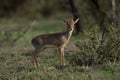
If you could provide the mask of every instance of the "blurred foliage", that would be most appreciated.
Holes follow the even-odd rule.
[[[58,1],[54,0],[30,0],[32,1],[26,0],[1,0],[0,3],[0,17],[9,16],[7,15],[27,16],[35,16],[33,17],[40,16],[42,14],[44,17],[46,13],[47,17],[49,13],[49,16],[51,16],[51,14],[57,13],[61,12],[61,13],[65,12],[69,12],[70,10],[70,6],[68,0],[56,0]],[[106,17],[105,21],[107,21],[111,22],[112,16],[111,18],[112,14],[112,5],[111,0],[107,1],[103,0],[85,0],[87,1],[81,0],[77,0],[74,2],[76,2],[79,8],[81,17],[83,20],[83,22],[87,22],[87,23],[91,24],[92,21],[93,23],[97,20],[101,20],[101,18]],[[120,5],[119,6],[120,1],[118,0],[116,0],[116,14],[119,15],[120,13],[120,9],[119,11]],[[95,7],[96,4],[91,3],[94,1],[97,1],[98,5],[98,7]],[[98,12],[98,9],[104,14],[106,15],[104,16],[100,13]],[[91,20],[92,19],[94,20]]]
[[[1,0],[0,3],[0,17],[7,16],[8,16],[14,12],[14,10],[15,12],[17,8],[25,2],[27,1],[25,0]]]
[[[97,26],[95,26],[86,31],[85,34],[79,35],[79,39],[76,43],[76,45],[79,49],[79,50],[76,54],[72,54],[71,58],[70,59],[71,63],[74,65],[80,65],[78,66],[86,65],[88,66],[100,64],[105,64],[110,62],[112,64],[114,62],[119,62],[120,60],[120,38],[119,31],[120,29],[117,29],[110,25],[105,25],[104,30],[106,32],[101,31],[99,27]]]

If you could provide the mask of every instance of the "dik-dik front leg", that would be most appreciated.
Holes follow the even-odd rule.
[[[59,48],[60,58],[60,62],[61,66],[64,66],[65,65],[64,54],[64,47],[59,47],[58,50]]]

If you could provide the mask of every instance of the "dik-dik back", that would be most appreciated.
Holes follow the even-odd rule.
[[[67,36],[66,38],[64,31],[63,33],[49,34],[40,35],[32,39],[32,43],[35,47],[36,48],[39,46],[46,47],[51,45],[52,46],[59,47],[57,46],[62,46],[62,44],[64,44],[68,41]]]

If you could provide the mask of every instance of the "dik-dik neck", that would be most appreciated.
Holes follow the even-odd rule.
[[[73,30],[74,29],[67,29],[65,33],[65,37],[67,38],[68,42],[71,37]]]

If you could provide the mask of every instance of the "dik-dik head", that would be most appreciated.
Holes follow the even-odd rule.
[[[74,24],[76,24],[79,20],[79,19],[78,17],[75,21],[72,19],[64,20],[65,23],[67,23],[68,29],[73,30],[74,28]]]

